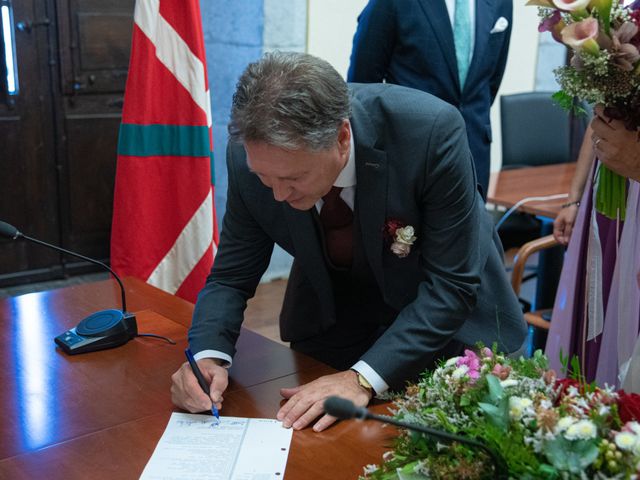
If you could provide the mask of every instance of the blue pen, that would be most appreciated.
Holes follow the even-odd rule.
[[[209,386],[205,380],[196,362],[192,353],[188,347],[185,351],[185,355],[194,374],[197,379],[200,386],[205,393],[210,397],[210,390]],[[212,401],[212,406],[211,411],[214,417],[219,421],[219,413],[217,408]]]

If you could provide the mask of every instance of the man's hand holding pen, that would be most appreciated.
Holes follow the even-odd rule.
[[[172,375],[172,384],[171,388],[172,402],[176,405],[190,412],[194,413],[211,410],[213,405],[218,409],[222,408],[223,397],[222,395],[228,385],[228,370],[218,364],[216,359],[208,358],[197,360],[197,364],[205,380],[209,386],[210,392],[209,396],[205,393],[199,384],[197,379],[188,362],[181,365],[180,369]]]

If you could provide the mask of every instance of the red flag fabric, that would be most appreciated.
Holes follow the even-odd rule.
[[[137,277],[168,292],[194,302],[211,268],[218,244],[218,236],[214,202],[211,120],[206,60],[198,0],[136,0],[132,49],[119,138],[111,242],[111,267],[120,275]]]

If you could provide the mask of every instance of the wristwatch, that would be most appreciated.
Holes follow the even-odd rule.
[[[352,369],[356,374],[357,381],[360,387],[367,391],[371,396],[373,398],[375,395],[375,393],[372,386],[366,379],[366,378],[357,371]]]

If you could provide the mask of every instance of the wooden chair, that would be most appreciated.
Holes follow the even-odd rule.
[[[542,250],[553,247],[559,244],[551,234],[546,236],[530,241],[521,246],[514,259],[511,281],[512,287],[516,295],[519,296],[524,274],[526,262],[531,255]],[[543,318],[543,315],[551,310],[549,309],[525,312],[524,317],[528,324],[539,329],[548,330],[550,325],[549,321]]]

